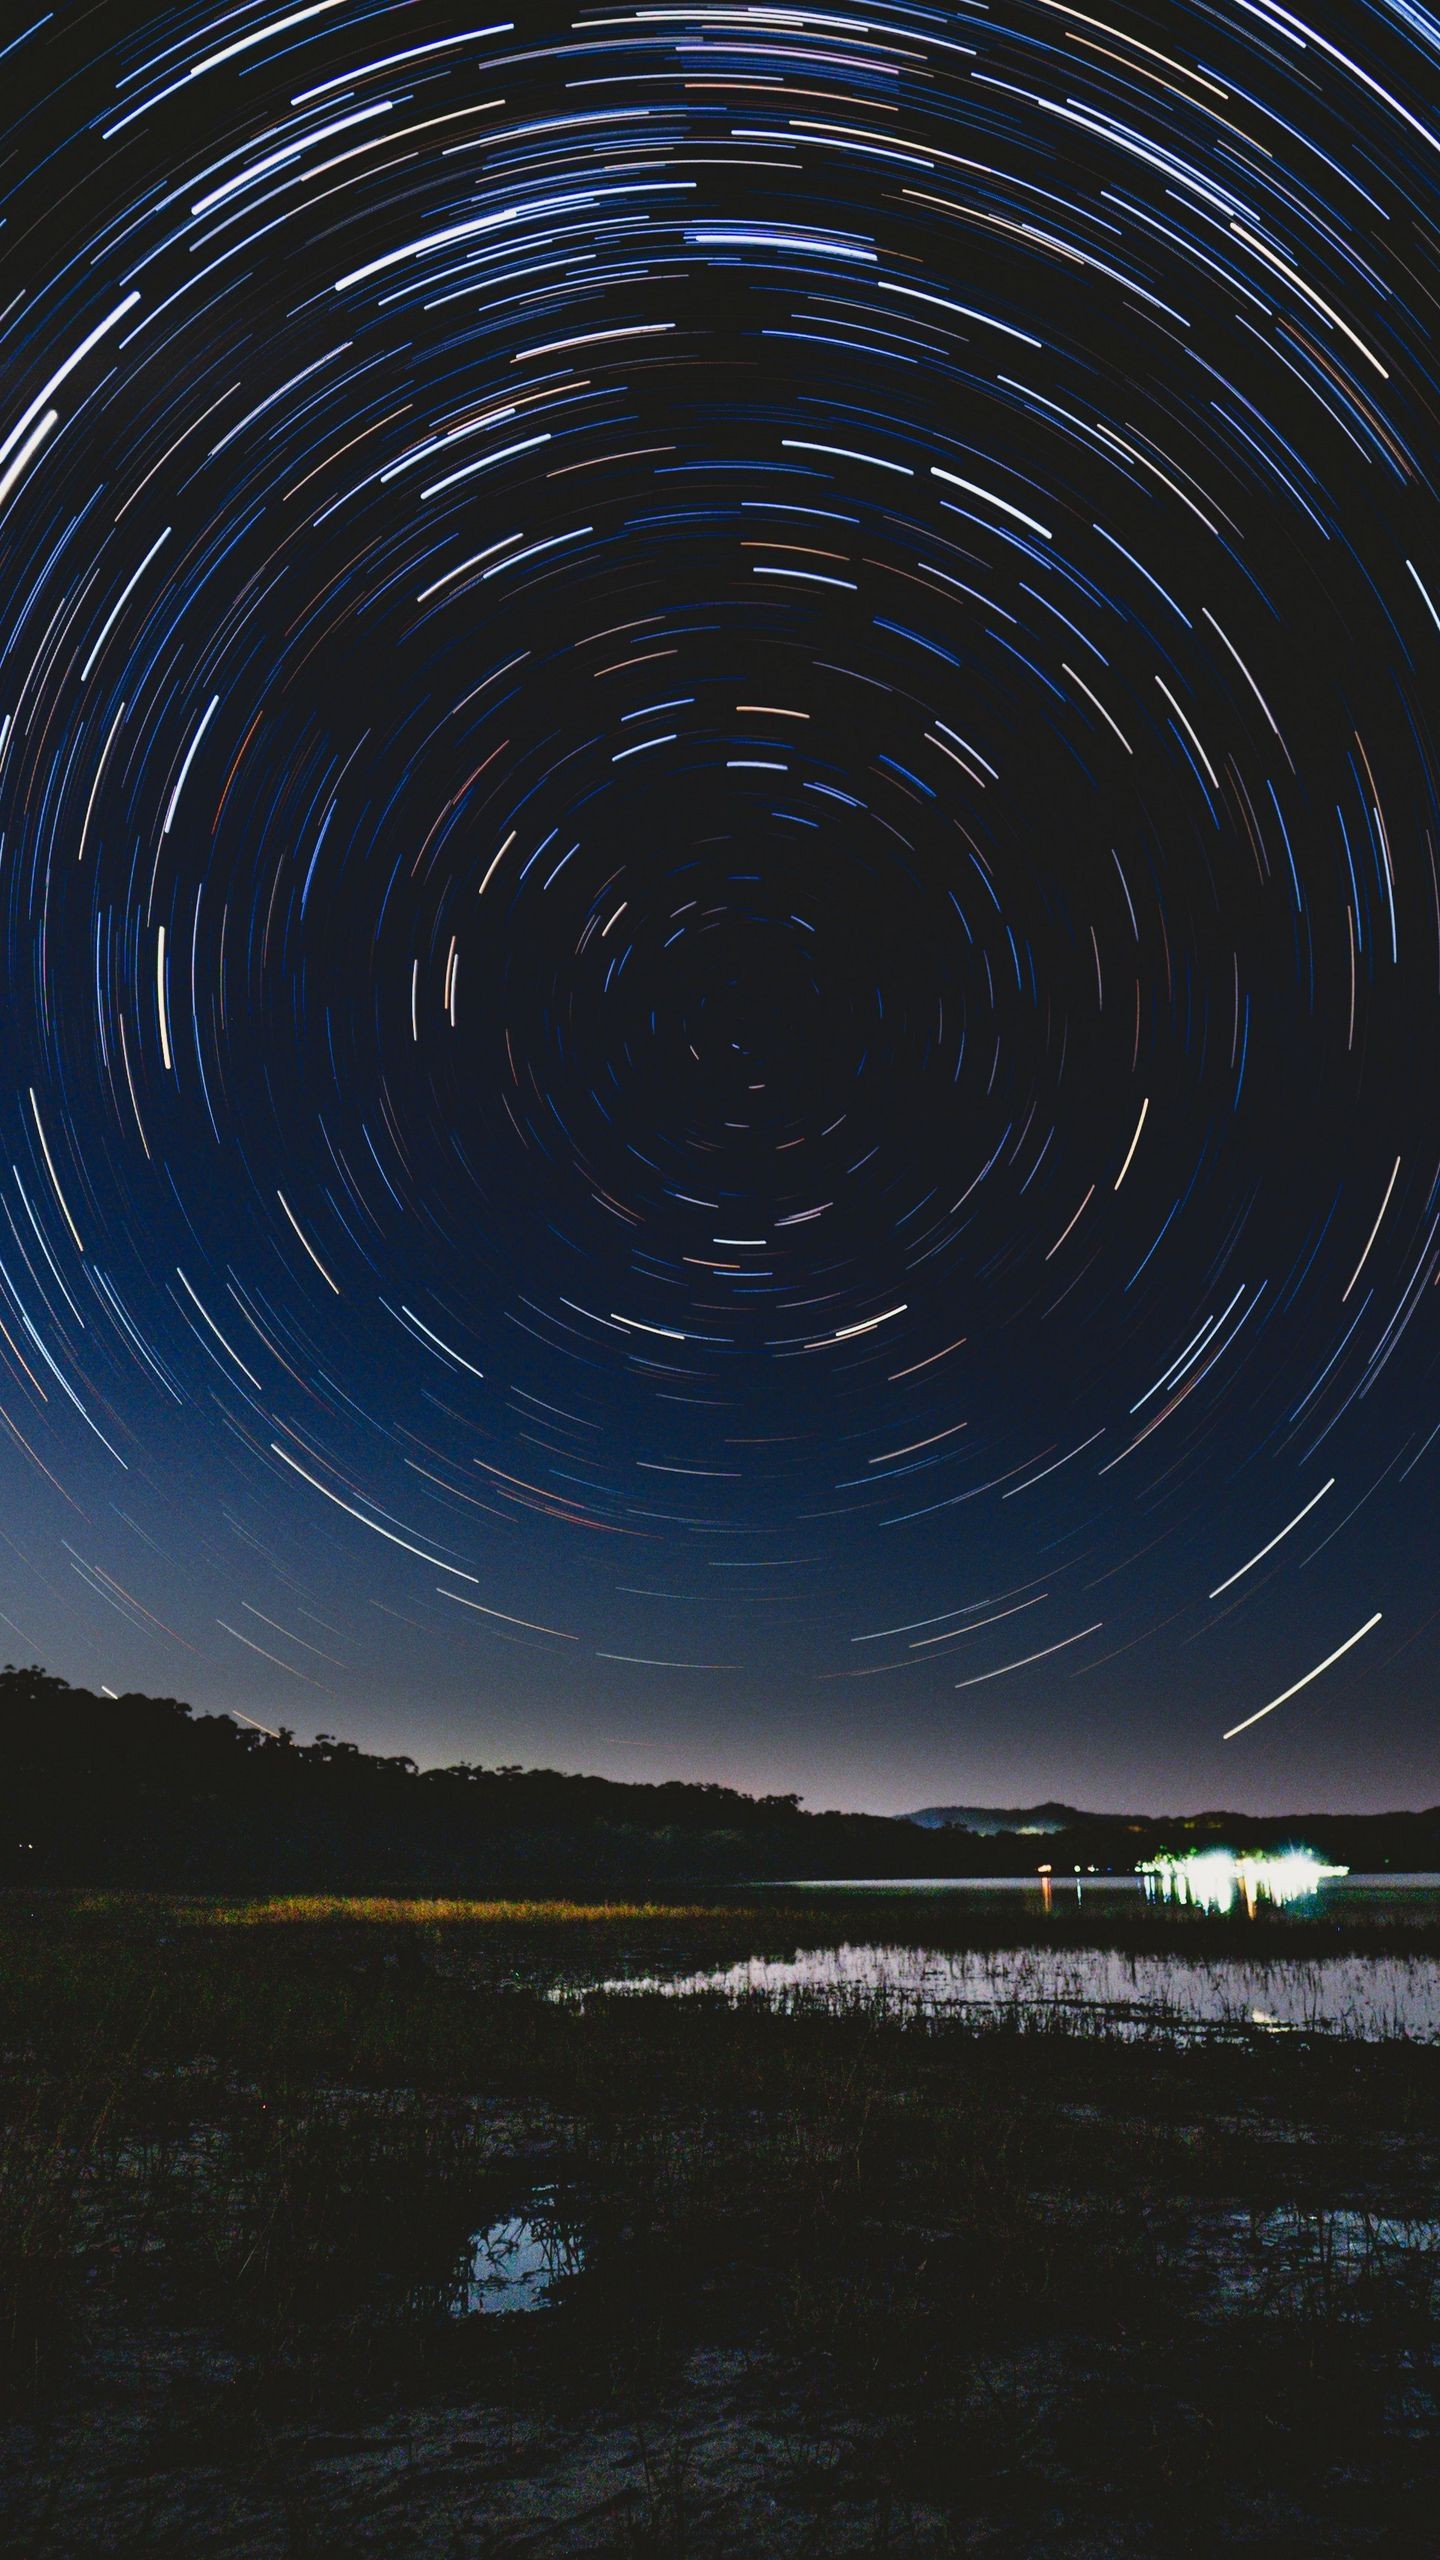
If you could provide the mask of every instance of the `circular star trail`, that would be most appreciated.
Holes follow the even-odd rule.
[[[602,6],[494,21],[418,0],[215,8],[59,7],[9,38],[0,262],[4,1020],[11,1071],[0,1104],[1,1605],[15,1642],[75,1676],[432,1743],[728,1774],[823,1767],[835,1792],[905,1802],[916,1771],[1115,1786],[1424,1788],[1434,1659],[1440,1016],[1440,511],[1436,498],[1440,29],[1419,9],[998,4],[985,9]]]

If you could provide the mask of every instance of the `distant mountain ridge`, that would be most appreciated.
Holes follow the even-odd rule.
[[[1440,1806],[1357,1815],[1315,1811],[1257,1816],[1223,1808],[1168,1815],[1085,1811],[1052,1799],[1028,1808],[936,1805],[899,1818],[935,1841],[936,1872],[976,1875],[1030,1872],[1042,1864],[1054,1871],[1132,1872],[1139,1861],[1161,1853],[1182,1854],[1211,1849],[1276,1851],[1303,1847],[1358,1872],[1440,1873]]]
[[[1079,1826],[1090,1820],[1119,1820],[1123,1817],[1092,1816],[1056,1800],[1027,1808],[944,1805],[925,1807],[901,1818],[926,1829],[960,1828],[982,1838],[1004,1833],[1023,1835],[1053,1834]]]

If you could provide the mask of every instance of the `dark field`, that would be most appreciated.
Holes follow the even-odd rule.
[[[1098,2560],[1238,2551],[1434,2559],[1440,2488],[1440,2048],[1258,2035],[1182,2045],[999,2022],[986,2028],[624,1997],[557,2003],[551,1986],[902,1931],[881,1904],[694,1906],[212,1904],[131,1897],[13,1897],[0,1908],[0,2443],[0,2548],[37,2557],[362,2554],[617,2560],[1040,2552]],[[938,1944],[1016,1943],[1028,1934],[1254,1951],[1254,1924],[1188,1917],[990,1914],[908,1900],[902,1932]],[[515,2247],[506,2297],[476,2236],[506,2228]],[[1337,1946],[1336,1926],[1284,1919],[1286,1950]]]

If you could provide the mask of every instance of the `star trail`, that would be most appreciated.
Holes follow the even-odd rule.
[[[1433,1800],[1440,1321],[1440,20],[1418,5],[910,6],[610,5],[491,18],[417,0],[167,8],[101,3],[36,15],[0,48],[1,885],[8,1068],[0,1103],[0,1605],[5,1649],[95,1686],[150,1688],[399,1749],[800,1786],[811,1799],[902,1806],[938,1792],[1248,1802]]]

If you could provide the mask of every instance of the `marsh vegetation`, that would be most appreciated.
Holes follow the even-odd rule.
[[[53,1894],[0,1907],[0,2343],[5,2395],[3,2548],[44,2559],[367,2553],[548,2559],[1026,2552],[1146,2560],[1157,2550],[1431,2555],[1440,2467],[1440,2047],[1333,2035],[1105,2036],[1076,2012],[957,2014],[858,1998],[833,2007],[586,1987],[693,1973],[853,1937],[855,1905],[244,1903]],[[1029,1941],[1185,1946],[1207,1964],[1255,1947],[1254,1929],[1201,1915],[1009,1915],[927,1906],[927,1936],[954,1952]],[[1433,1928],[1383,1925],[1353,1943],[1434,1961]],[[1284,1920],[1286,1952],[1334,1948],[1335,1927]]]

